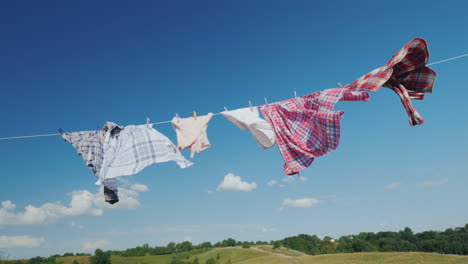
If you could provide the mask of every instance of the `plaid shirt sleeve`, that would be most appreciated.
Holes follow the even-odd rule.
[[[436,77],[436,72],[424,65],[428,62],[429,53],[426,41],[420,38],[415,38],[408,43],[389,60],[386,65],[376,69],[358,79],[346,87],[355,91],[376,91],[383,86],[392,89],[400,98],[409,118],[411,126],[422,124],[424,121],[411,103],[411,99],[423,100],[425,93],[431,93]]]

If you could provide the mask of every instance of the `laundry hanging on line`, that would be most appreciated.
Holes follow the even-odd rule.
[[[274,130],[277,144],[285,162],[284,167],[284,174],[289,175],[297,174],[303,169],[309,166],[316,157],[325,155],[333,151],[338,147],[340,139],[340,121],[345,111],[334,111],[334,106],[339,100],[350,101],[369,101],[369,94],[366,92],[353,92],[346,88],[334,88],[318,92],[308,95],[290,99],[277,103],[264,105],[260,107],[262,113],[270,123]]]
[[[196,151],[199,155],[203,151],[211,146],[207,136],[207,128],[210,121],[214,113],[209,113],[206,115],[197,117],[194,111],[194,117],[184,118],[174,117],[171,122],[173,127],[176,132],[177,136],[178,147],[180,150],[185,149],[191,149],[191,158],[194,158],[194,154]]]
[[[377,91],[383,86],[392,89],[400,98],[409,118],[409,122],[411,126],[417,125],[421,125],[424,121],[411,103],[411,99],[420,100],[424,98],[425,93],[431,93],[436,77],[436,72],[426,66],[429,56],[429,52],[426,40],[419,38],[415,38],[409,42],[388,61],[386,65],[378,68],[361,77],[352,83],[344,86],[352,90],[361,91]]]
[[[169,139],[149,125],[132,125],[124,127],[119,126],[112,122],[106,122],[102,130],[65,133],[61,134],[64,139],[72,144],[85,161],[88,168],[92,169],[98,180],[95,184],[104,185],[104,194],[106,202],[113,204],[118,202],[118,191],[116,181],[116,177],[131,175],[136,174],[146,167],[152,164],[170,161],[175,161],[182,169],[193,165],[193,163],[185,159],[177,148]]]
[[[411,99],[422,100],[425,94],[431,91],[437,74],[426,66],[429,54],[426,41],[416,37],[398,51],[387,64],[342,87],[329,89],[275,103],[266,104],[259,107],[266,120],[260,117],[257,107],[253,107],[221,112],[222,115],[242,130],[250,130],[261,147],[265,149],[273,146],[276,142],[285,162],[283,171],[287,175],[298,174],[301,170],[311,165],[315,158],[333,152],[340,144],[340,120],[345,112],[334,110],[334,105],[339,101],[369,101],[369,95],[366,91],[376,91],[383,86],[391,89],[398,94],[408,114],[411,126],[422,124],[424,121],[411,103]],[[105,200],[111,204],[118,201],[115,177],[135,174],[151,164],[173,160],[183,169],[194,164],[182,157],[181,149],[191,149],[192,159],[195,152],[200,153],[211,146],[207,136],[207,128],[213,113],[197,117],[194,111],[194,116],[187,118],[174,117],[171,122],[177,136],[177,147],[166,137],[148,125],[134,125],[123,127],[108,121],[102,130],[65,133],[62,134],[63,138],[71,143],[83,157],[88,168],[92,169],[98,179],[97,184],[104,185]]]
[[[275,135],[272,126],[265,120],[260,117],[259,112],[257,107],[249,107],[230,111],[226,111],[220,112],[223,116],[235,125],[242,130],[249,130],[252,134],[260,146],[264,149],[272,147],[275,143]]]

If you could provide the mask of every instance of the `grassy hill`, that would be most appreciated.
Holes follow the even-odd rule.
[[[197,257],[201,264],[205,264],[206,260],[210,258],[216,259],[219,253],[220,258],[216,260],[218,264],[224,264],[230,260],[232,264],[403,264],[468,264],[468,256],[459,256],[429,253],[414,252],[396,253],[360,253],[320,255],[310,256],[290,249],[282,248],[273,250],[271,246],[258,246],[247,249],[238,247],[222,248],[215,248],[205,252],[196,251],[191,254],[186,254],[186,260],[191,261]],[[172,259],[172,255],[164,255],[160,256],[126,257],[112,256],[112,264],[169,264]],[[65,264],[71,264],[73,260],[77,260],[81,264],[89,264],[89,257],[64,257],[58,259],[58,263]]]

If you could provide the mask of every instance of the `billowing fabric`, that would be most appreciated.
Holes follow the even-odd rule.
[[[104,152],[104,147],[109,137],[118,135],[123,128],[112,122],[106,122],[102,130],[87,131],[63,133],[62,135],[63,139],[69,142],[77,150],[78,154],[82,156],[88,168],[92,170],[98,179],[102,167]],[[118,201],[116,182],[115,179],[110,179],[102,182],[102,184],[106,187],[107,191],[105,194],[106,201],[112,204]]]
[[[214,113],[210,113],[204,116],[200,116],[195,119],[194,117],[184,118],[174,117],[171,122],[173,127],[176,132],[177,137],[178,147],[180,150],[185,149],[191,149],[191,158],[193,158],[195,152],[200,153],[211,146],[209,141],[207,137],[207,132],[206,132],[208,124],[212,117]]]
[[[408,43],[389,60],[386,65],[376,69],[358,79],[345,87],[355,91],[376,91],[383,86],[391,89],[397,93],[401,100],[409,117],[409,122],[411,126],[422,124],[424,121],[411,103],[411,99],[423,100],[425,93],[431,93],[436,77],[436,72],[425,66],[428,60],[429,53],[426,41],[420,38],[415,38]]]
[[[262,113],[274,129],[276,142],[285,162],[284,167],[284,173],[288,175],[298,174],[300,170],[310,166],[315,157],[325,155],[336,149],[339,144],[340,138],[340,120],[345,111],[334,111],[334,106],[339,100],[348,101],[368,101],[369,97],[368,92],[354,92],[344,87],[330,89],[272,104],[264,105],[260,107]]]
[[[271,148],[275,143],[275,137],[273,129],[269,123],[265,119],[260,118],[258,110],[255,106],[254,108],[245,108],[229,111],[220,112],[222,115],[242,130],[248,130],[251,132],[258,143],[263,149]]]
[[[175,145],[165,136],[150,126],[144,125],[128,125],[115,137],[110,137],[104,148],[103,164],[99,176],[98,184],[116,177],[136,174],[148,166],[156,163],[160,163],[170,161],[175,161],[181,168],[185,168],[194,164],[185,159]]]

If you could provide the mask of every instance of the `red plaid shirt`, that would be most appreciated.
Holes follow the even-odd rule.
[[[391,89],[398,94],[408,114],[411,126],[422,124],[424,121],[418,113],[411,103],[411,99],[423,100],[425,93],[431,93],[434,82],[436,78],[436,73],[431,69],[425,66],[428,60],[429,53],[426,41],[420,38],[415,38],[408,43],[389,60],[386,65],[376,69],[358,79],[345,87],[358,91],[376,91],[383,86]]]
[[[334,106],[339,100],[348,101],[368,101],[369,97],[368,93],[364,92],[352,92],[343,87],[330,89],[277,103],[265,105],[260,107],[262,113],[274,129],[276,142],[285,161],[284,168],[284,173],[288,175],[298,174],[300,170],[309,166],[313,161],[315,157],[325,155],[336,149],[339,144],[340,138],[340,120],[344,112],[342,111],[333,111]]]

